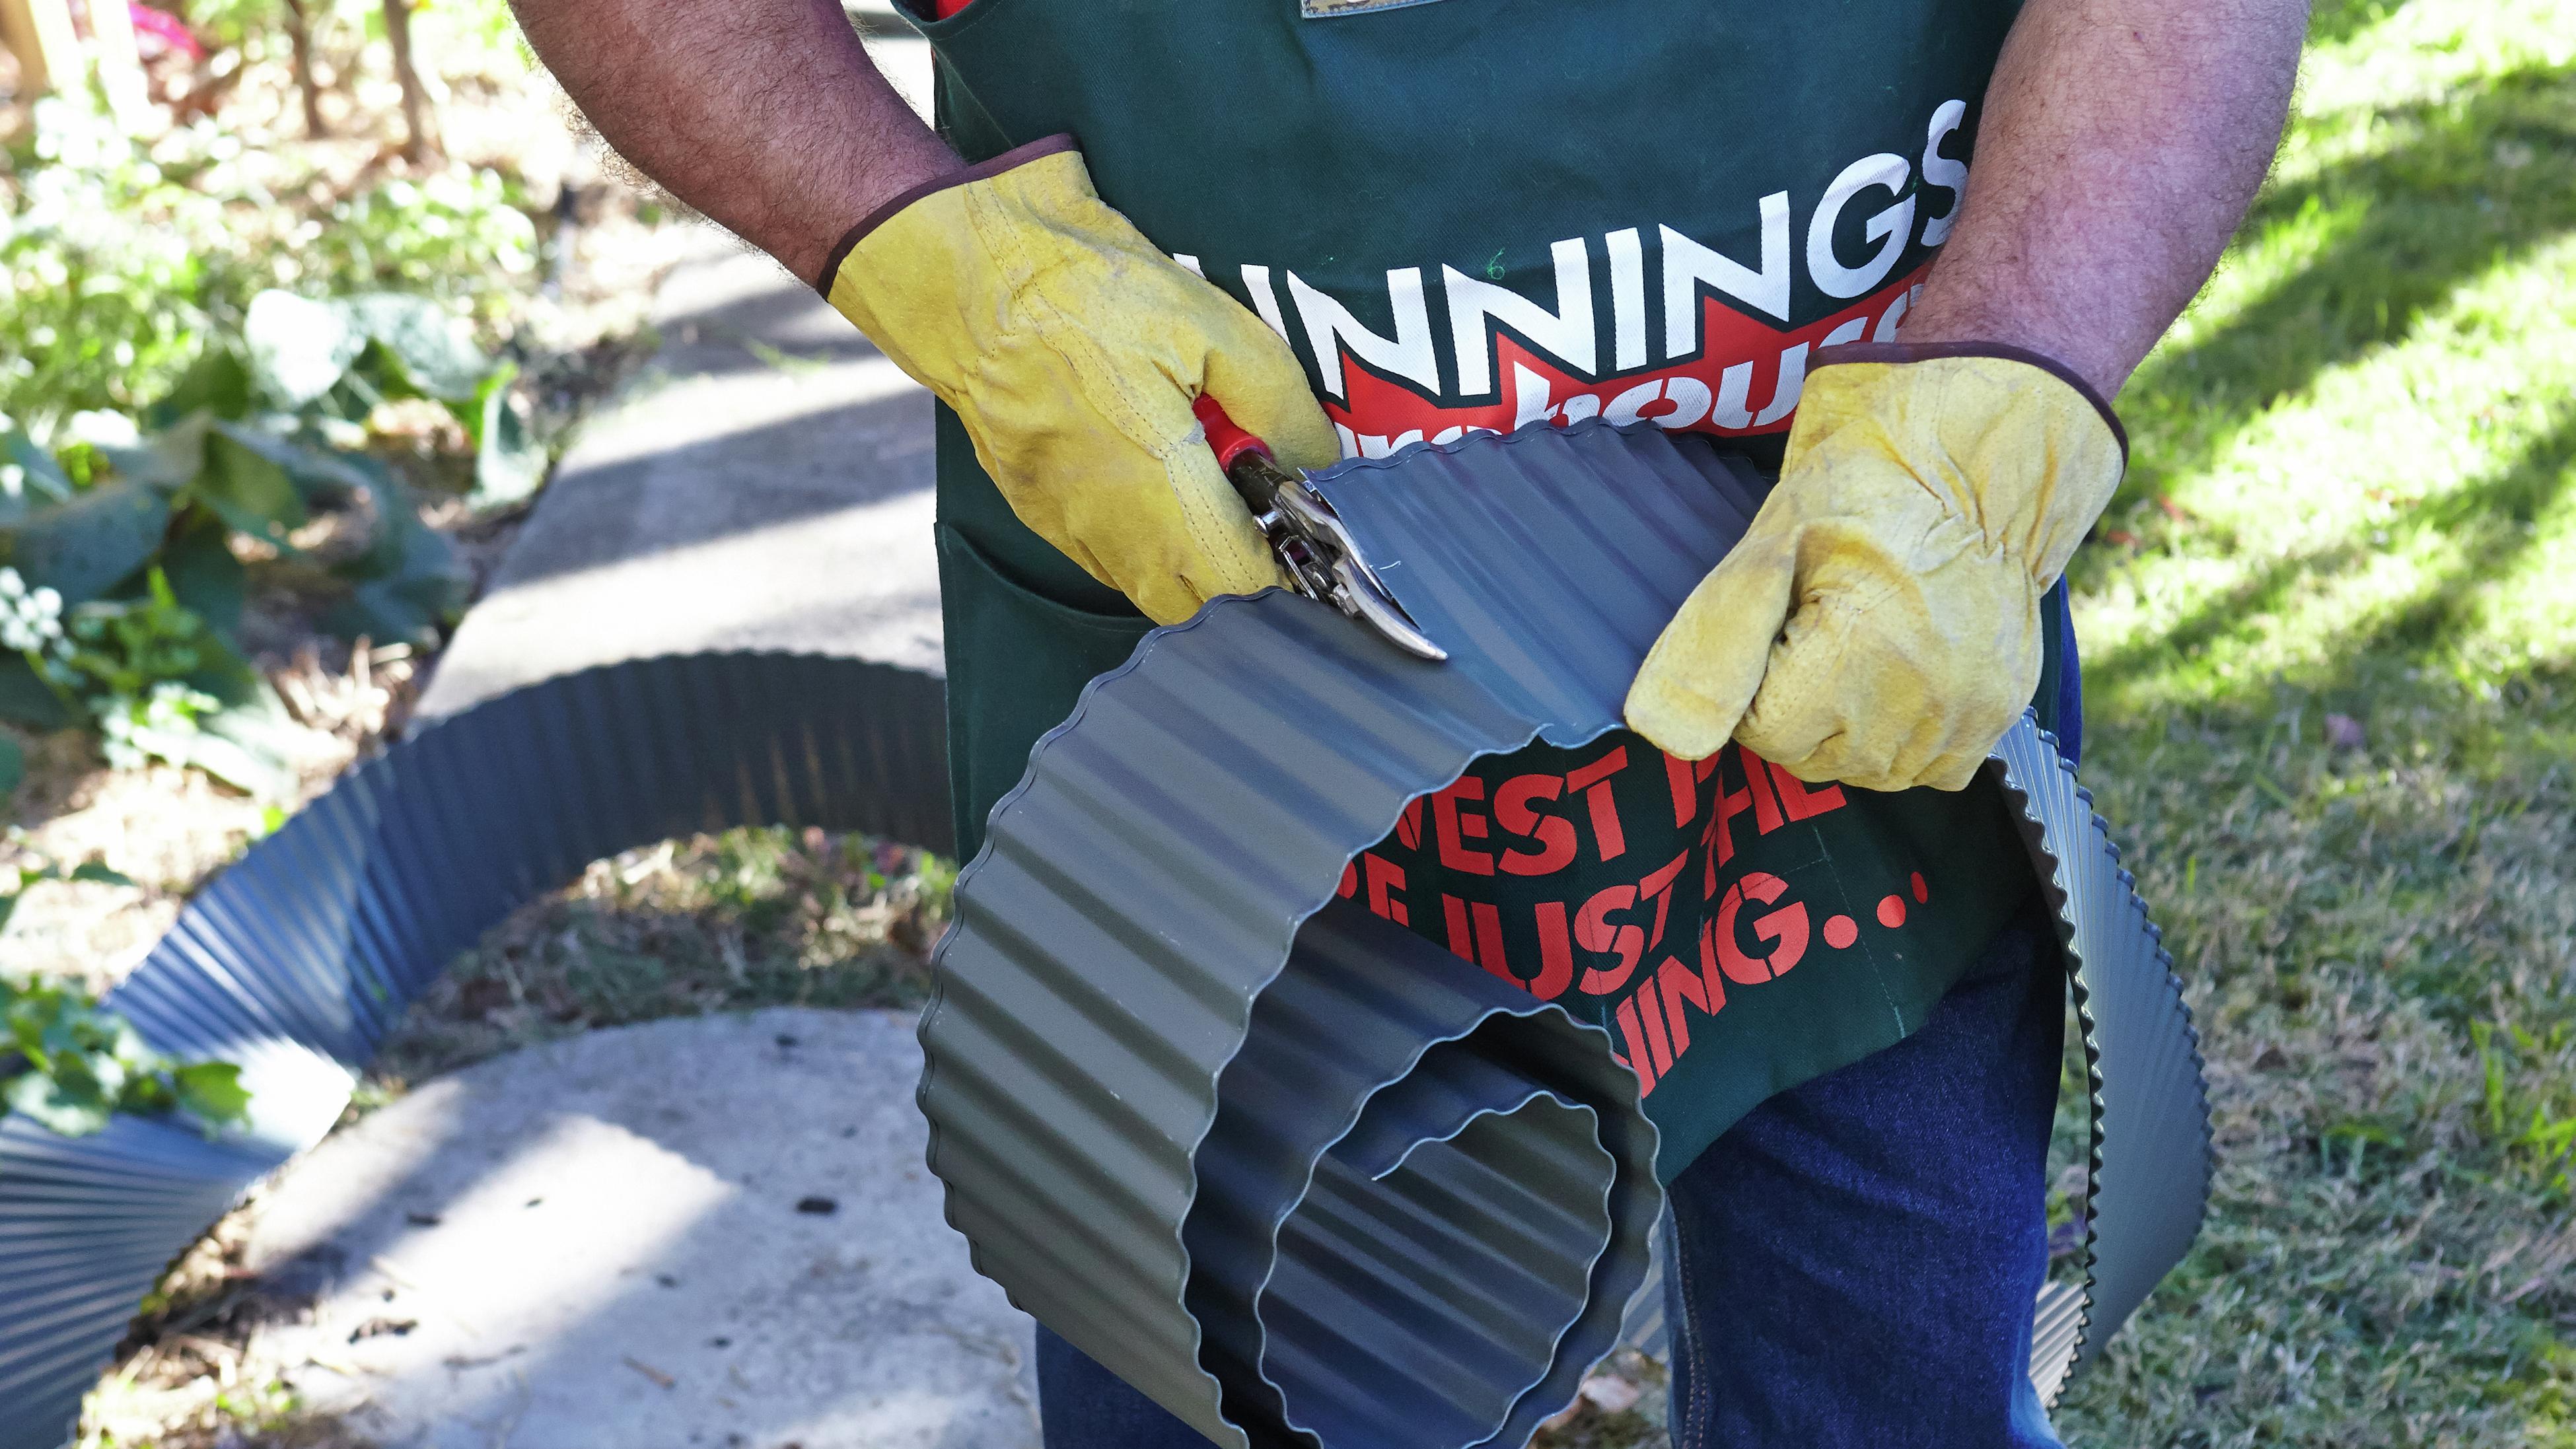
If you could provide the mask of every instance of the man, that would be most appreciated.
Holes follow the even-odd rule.
[[[2125,446],[2106,401],[2207,276],[2277,144],[2305,14],[2297,0],[1886,0],[1776,7],[1684,0],[930,0],[944,138],[921,125],[870,66],[833,0],[518,0],[530,40],[612,144],[662,183],[811,282],[941,400],[939,506],[953,779],[963,849],[1085,680],[1122,660],[1146,628],[1278,577],[1189,411],[1204,391],[1296,466],[1590,415],[1712,434],[1781,477],[1746,539],[1665,629],[1629,695],[1631,734],[1483,762],[1354,866],[1345,894],[1613,1030],[1662,1129],[1676,1222],[1674,1431],[1680,1444],[2053,1444],[2025,1374],[2062,1006],[2054,939],[1977,761],[2028,701],[2072,745],[2081,726],[2059,574],[2118,481]],[[1051,1446],[1178,1445],[1190,1431],[1043,1331],[1039,1365]]]

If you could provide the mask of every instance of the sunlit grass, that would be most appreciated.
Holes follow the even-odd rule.
[[[2356,653],[2465,656],[2505,669],[2566,662],[2576,645],[2576,517],[2565,494],[2576,434],[2576,235],[2469,280],[2400,340],[2376,347],[2246,421],[2197,473],[2171,479],[2139,531],[2140,546],[2098,548],[2086,565],[2083,615],[2097,697],[2129,707],[2218,699],[2279,676],[2319,683],[2349,669]],[[2137,442],[2143,458],[2161,441],[2150,433]]]

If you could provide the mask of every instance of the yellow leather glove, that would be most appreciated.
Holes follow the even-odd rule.
[[[1287,345],[1247,310],[1171,260],[1097,196],[1069,137],[1030,144],[889,205],[854,229],[826,283],[829,302],[961,417],[981,462],[1021,521],[1159,623],[1185,620],[1206,600],[1283,581],[1273,554],[1212,456],[1190,402],[1205,391],[1292,467],[1321,467],[1338,459],[1337,439]]]
[[[2035,691],[2042,664],[2039,603],[2111,496],[2124,469],[2125,441],[2106,405],[2053,366],[2005,355],[1965,355],[1899,346],[1852,348],[1809,374],[1778,482],[1739,546],[1696,587],[1650,651],[1625,701],[1628,724],[1669,753],[1702,759],[1733,739],[1801,778],[1878,789],[1963,788]]]

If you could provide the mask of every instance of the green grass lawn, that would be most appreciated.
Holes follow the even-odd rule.
[[[2136,441],[2130,482],[2075,569],[2093,729],[2086,775],[2121,830],[2188,983],[2208,1054],[2221,1169],[2209,1224],[2195,1252],[2060,1409],[2061,1427],[2077,1445],[2576,1445],[2576,1026],[2576,671],[2576,5],[2560,0],[2381,0],[2321,7],[2296,118],[2277,173],[2210,291],[2119,399]]]

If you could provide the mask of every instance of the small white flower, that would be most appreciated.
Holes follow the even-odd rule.
[[[29,590],[15,568],[0,568],[0,646],[21,653],[37,650],[63,637],[61,595],[49,586]]]

